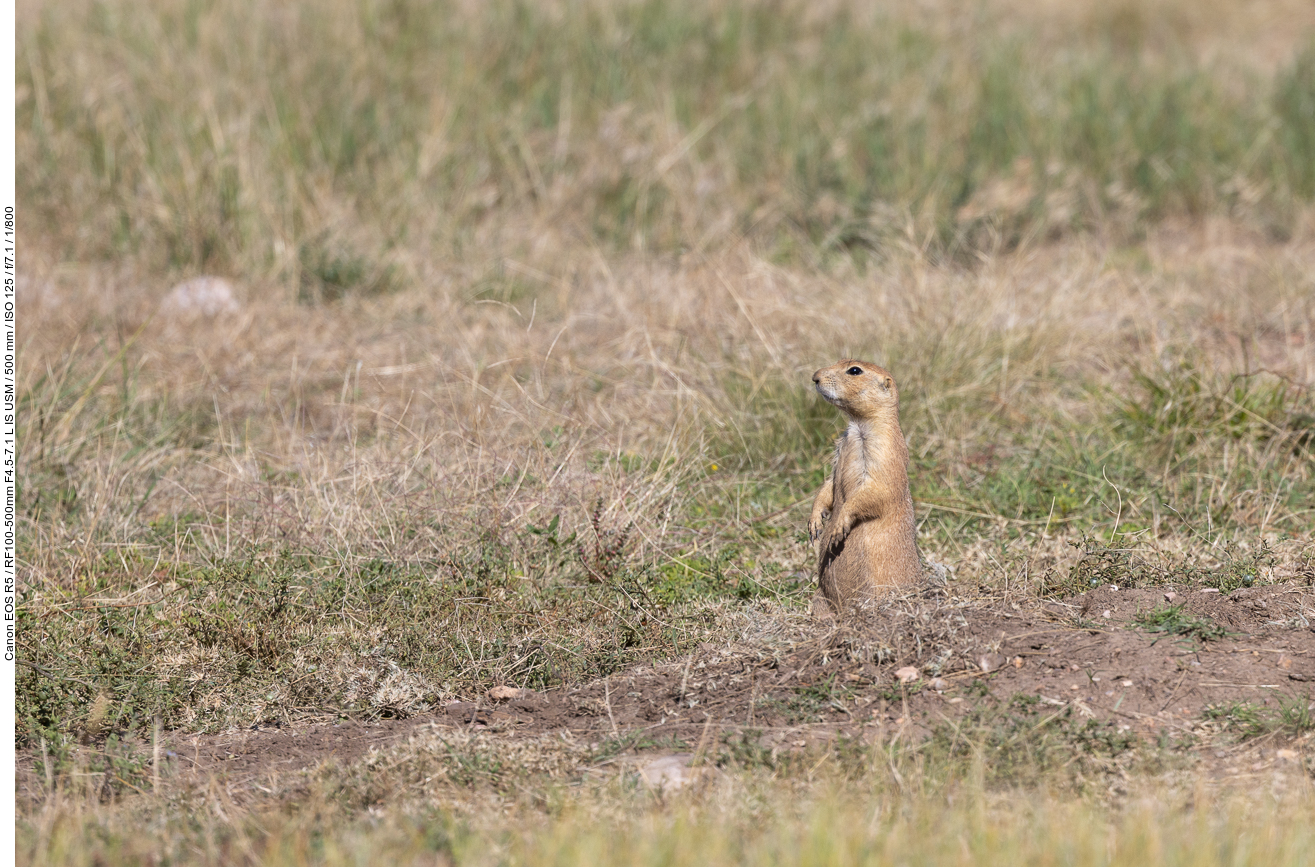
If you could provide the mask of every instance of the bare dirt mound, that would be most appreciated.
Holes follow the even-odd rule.
[[[600,757],[651,750],[703,749],[719,739],[751,737],[758,749],[796,750],[839,738],[915,740],[980,712],[984,705],[1022,704],[1041,725],[1060,714],[1102,730],[1102,737],[1203,744],[1201,733],[1226,735],[1229,743],[1270,735],[1271,746],[1309,727],[1311,694],[1315,689],[1315,590],[1289,583],[1233,591],[1102,588],[1065,600],[1015,602],[936,595],[900,599],[841,619],[802,624],[795,641],[700,648],[680,662],[640,668],[583,686],[538,692],[504,687],[411,719],[247,731],[182,739],[170,744],[182,775],[219,776],[238,789],[272,774],[332,761],[347,763],[427,727],[466,729],[510,739],[553,734],[590,745]]]

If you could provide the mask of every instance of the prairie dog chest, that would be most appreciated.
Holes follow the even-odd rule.
[[[869,480],[878,465],[881,451],[877,436],[853,423],[837,441],[833,481],[835,498],[839,504]]]

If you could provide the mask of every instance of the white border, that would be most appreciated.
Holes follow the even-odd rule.
[[[15,627],[16,581],[16,399],[15,358],[16,228],[15,147],[16,117],[15,86],[16,62],[16,1],[5,0],[0,17],[0,255],[3,263],[0,329],[0,353],[3,357],[0,380],[0,476],[3,480],[3,543],[0,602],[3,613],[3,651],[0,662],[0,781],[0,852],[15,853],[16,762],[15,693],[16,639]]]

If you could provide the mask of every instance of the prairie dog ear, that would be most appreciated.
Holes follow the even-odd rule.
[[[890,391],[893,385],[893,381],[891,377],[887,376],[881,378],[880,384],[883,389],[888,392]]]

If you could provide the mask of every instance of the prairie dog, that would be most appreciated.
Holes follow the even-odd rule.
[[[916,542],[916,524],[908,477],[908,451],[898,420],[898,391],[891,373],[869,362],[847,359],[817,371],[812,378],[819,395],[842,411],[850,425],[837,441],[833,472],[817,495],[808,524],[810,539],[820,541],[818,566],[819,590],[838,611],[845,603],[917,584],[924,572]]]

